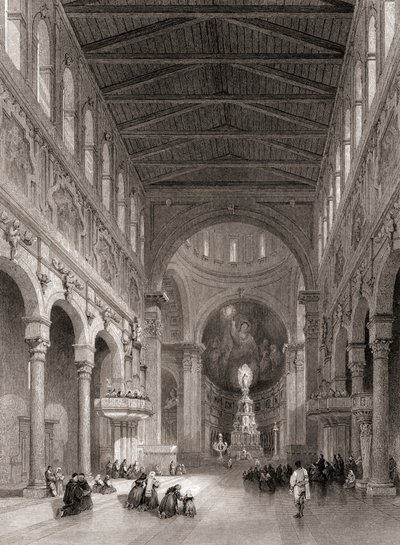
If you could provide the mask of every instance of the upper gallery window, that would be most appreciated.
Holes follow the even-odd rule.
[[[26,0],[5,0],[5,49],[10,58],[18,70],[23,69],[23,54],[25,45],[26,33]]]
[[[94,180],[94,136],[93,115],[91,109],[86,109],[84,120],[84,169],[86,178],[92,185]]]
[[[63,139],[67,147],[72,154],[75,150],[75,89],[73,76],[71,70],[65,67],[63,75]]]
[[[109,145],[106,141],[103,145],[102,154],[102,184],[101,189],[102,201],[106,209],[110,212],[111,206],[111,175],[110,156],[110,152]]]
[[[362,70],[361,63],[357,62],[355,70],[355,79],[354,83],[355,99],[355,113],[354,111],[355,119],[355,145],[357,146],[360,140],[362,132],[363,116],[363,91]]]
[[[351,120],[350,111],[348,108],[345,113],[344,120],[344,138],[343,142],[344,146],[344,181],[346,182],[350,173],[351,163]]]
[[[125,179],[121,171],[118,176],[117,197],[117,219],[118,225],[121,231],[125,234],[125,218],[126,214],[125,191]]]
[[[44,111],[49,118],[51,117],[52,97],[52,72],[51,57],[50,38],[48,28],[45,21],[41,20],[38,25],[37,30],[37,95],[38,101]]]
[[[395,0],[384,0],[384,36],[385,58],[388,53],[394,37],[395,29]]]
[[[377,44],[376,21],[375,17],[371,16],[369,23],[367,41],[367,76],[368,82],[367,86],[368,98],[368,106],[370,107],[376,92],[377,80]]]
[[[237,263],[238,261],[238,239],[236,238],[231,238],[230,241],[230,251],[229,255],[230,257],[229,261],[232,263]]]

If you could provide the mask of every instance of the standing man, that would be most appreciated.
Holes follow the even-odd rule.
[[[300,518],[304,516],[304,503],[305,499],[310,499],[310,495],[309,480],[307,471],[302,467],[301,461],[295,461],[295,470],[291,476],[290,481],[290,492],[294,494],[294,503],[297,508],[298,512],[293,516],[296,518]]]

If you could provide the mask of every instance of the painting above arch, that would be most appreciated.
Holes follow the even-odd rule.
[[[242,301],[225,305],[210,316],[203,333],[202,341],[206,348],[202,357],[205,373],[215,384],[226,390],[239,390],[237,374],[239,367],[245,363],[249,365],[253,372],[253,388],[262,387],[273,384],[281,375],[283,371],[283,346],[287,341],[287,333],[284,326],[271,309],[260,303]]]

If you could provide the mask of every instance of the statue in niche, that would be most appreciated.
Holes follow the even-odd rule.
[[[131,277],[129,282],[128,295],[129,305],[134,311],[138,310],[138,304],[140,300],[139,289],[136,281],[135,278]]]
[[[172,388],[167,399],[163,408],[165,410],[167,410],[172,409],[176,407],[178,403],[177,392],[175,388]]]
[[[335,264],[334,275],[335,283],[337,286],[340,282],[343,276],[345,261],[343,250],[342,246],[340,246],[337,251],[336,253],[335,260]]]
[[[6,116],[3,115],[2,129],[0,135],[1,156],[3,157],[5,174],[16,186],[20,190],[27,195],[29,184],[29,178],[33,173],[33,166],[30,157],[29,141],[25,140],[23,129],[17,125],[16,121],[12,120]]]
[[[357,203],[354,208],[353,212],[352,231],[352,248],[356,248],[361,240],[362,236],[362,232],[365,220],[363,208],[360,203]]]
[[[97,252],[98,265],[98,269],[100,274],[105,281],[111,284],[114,276],[115,267],[113,262],[114,260],[109,246],[106,240],[102,239],[98,246]]]

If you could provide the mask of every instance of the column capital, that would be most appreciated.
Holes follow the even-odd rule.
[[[169,299],[166,293],[162,291],[155,291],[153,292],[146,292],[145,294],[145,298],[146,306],[148,307],[152,307],[156,306],[159,308],[161,308],[163,304],[168,303]]]
[[[78,366],[78,362],[87,362],[92,365],[94,364],[95,347],[91,345],[85,344],[80,345],[78,344],[74,344],[73,347],[75,351],[75,361]]]
[[[190,372],[192,368],[192,359],[190,353],[184,353],[183,358],[183,366],[184,372]]]
[[[305,319],[304,334],[306,339],[318,339],[319,333],[319,318],[318,314],[312,313],[314,314],[307,314]]]
[[[367,325],[370,333],[370,337],[371,343],[376,339],[392,339],[392,333],[393,315],[385,314],[376,314],[371,317]]]
[[[32,339],[40,337],[46,340],[50,339],[50,331],[51,321],[47,319],[39,317],[37,318],[27,317],[23,317],[22,320],[25,325],[25,335],[26,339]]]
[[[86,379],[90,380],[92,375],[93,367],[94,369],[94,364],[90,362],[86,361],[78,361],[74,363],[76,364],[79,379]]]
[[[362,377],[364,374],[365,362],[364,360],[362,361],[351,361],[348,363],[348,367],[351,373],[352,378],[358,377]]]
[[[24,340],[28,345],[31,359],[40,360],[44,361],[46,356],[47,350],[50,345],[50,343],[48,340],[41,337],[37,337],[33,338],[28,338]]]
[[[161,340],[163,327],[161,320],[157,318],[146,318],[144,321],[144,333],[146,338],[153,337],[153,338],[157,338]]]
[[[363,437],[367,437],[372,436],[372,422],[360,422],[360,436]]]
[[[390,339],[375,339],[370,345],[371,349],[373,353],[374,360],[377,359],[387,359],[390,351],[390,347],[392,340]]]
[[[182,347],[183,352],[192,355],[196,355],[201,356],[205,349],[204,345],[200,344],[188,343],[184,343],[181,345]]]
[[[319,302],[320,292],[317,290],[304,290],[299,292],[298,296],[298,300],[300,304],[306,305],[309,303],[317,303]]]

